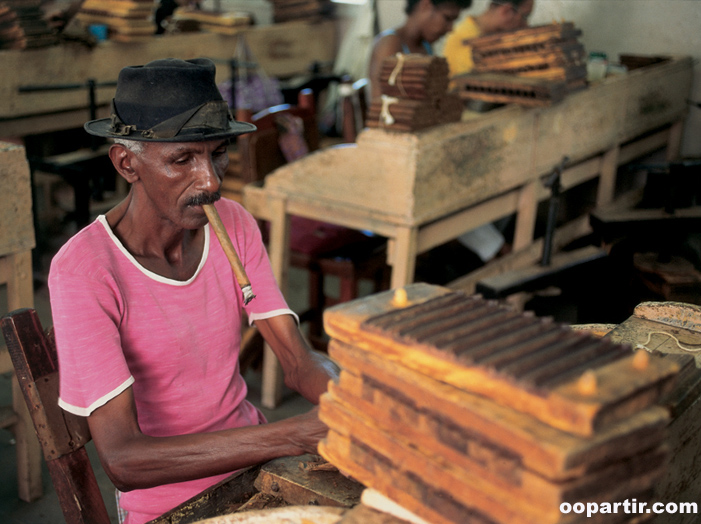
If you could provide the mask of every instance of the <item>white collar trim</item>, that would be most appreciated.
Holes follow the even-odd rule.
[[[191,278],[185,281],[181,281],[165,277],[153,272],[142,266],[115,235],[106,219],[105,215],[99,215],[96,220],[101,223],[109,236],[115,245],[131,263],[145,275],[155,281],[176,286],[185,286],[194,281],[204,266],[208,257],[210,242],[210,232],[209,223],[204,229],[205,236],[204,247],[202,257],[196,271]]]

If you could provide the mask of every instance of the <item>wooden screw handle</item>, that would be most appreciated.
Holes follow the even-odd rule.
[[[241,288],[244,295],[244,305],[248,304],[255,296],[252,292],[250,281],[229,237],[218,213],[216,209],[212,204],[202,206],[215,233],[224,251],[231,266],[238,283]]]

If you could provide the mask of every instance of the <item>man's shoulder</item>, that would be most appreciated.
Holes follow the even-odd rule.
[[[79,266],[83,269],[93,261],[100,261],[104,256],[106,251],[109,247],[110,239],[107,231],[99,218],[72,236],[59,250],[52,260],[52,271],[56,268],[76,268]]]

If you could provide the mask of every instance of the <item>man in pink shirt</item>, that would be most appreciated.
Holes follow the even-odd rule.
[[[339,371],[326,356],[311,350],[299,332],[296,316],[290,311],[276,284],[256,221],[238,203],[219,199],[220,185],[228,164],[227,145],[230,138],[256,128],[233,120],[214,83],[215,69],[212,61],[167,59],[121,70],[111,117],[86,123],[87,132],[117,140],[108,153],[116,170],[132,185],[126,199],[74,236],[52,260],[49,282],[60,373],[60,406],[87,419],[102,465],[120,493],[119,504],[129,524],[148,522],[227,476],[235,470],[282,456],[315,453],[318,441],[327,434],[315,408],[308,413],[268,425],[260,412],[246,400],[246,386],[238,367],[242,311],[255,324],[282,363],[286,384],[315,404]],[[215,204],[257,296],[247,305],[222,248],[210,227],[202,205]]]

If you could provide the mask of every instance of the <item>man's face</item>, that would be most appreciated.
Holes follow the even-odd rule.
[[[146,143],[143,153],[137,156],[132,163],[151,205],[160,219],[186,229],[195,229],[203,226],[208,221],[201,206],[218,200],[221,183],[229,163],[227,151],[228,140],[212,141],[172,143]]]
[[[451,2],[445,2],[436,6],[432,4],[425,22],[422,26],[423,30],[422,33],[423,39],[429,43],[434,43],[446,34],[452,30],[454,23],[460,15],[460,8],[455,4]]]
[[[500,26],[500,31],[511,31],[527,27],[528,18],[533,10],[534,4],[534,0],[524,0],[518,7],[511,4],[504,4],[501,11],[502,14]]]

